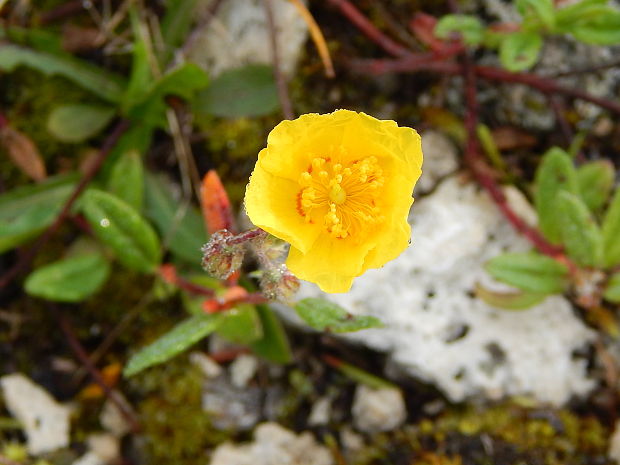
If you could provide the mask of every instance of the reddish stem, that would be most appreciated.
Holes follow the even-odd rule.
[[[66,316],[54,306],[51,307],[55,315],[71,349],[92,377],[95,383],[101,387],[107,397],[112,401],[129,424],[133,432],[137,433],[141,431],[141,426],[131,410],[129,410],[120,396],[107,385],[103,376],[97,369],[87,353],[77,338],[71,324]]]
[[[361,32],[391,55],[398,57],[408,55],[412,53],[405,47],[388,37],[373,25],[371,21],[366,18],[356,7],[347,0],[328,0],[332,5],[340,9],[340,12],[350,20]]]
[[[241,244],[253,239],[264,236],[267,234],[265,231],[259,228],[255,228],[248,230],[230,238],[226,242],[227,245],[232,245]]]

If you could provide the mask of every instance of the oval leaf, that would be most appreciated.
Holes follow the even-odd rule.
[[[246,345],[256,341],[262,337],[263,333],[260,319],[255,307],[249,304],[239,304],[232,308],[222,313],[222,321],[217,330],[218,335],[232,342]]]
[[[0,128],[0,142],[5,148],[14,163],[24,174],[37,181],[41,181],[47,177],[46,168],[44,162],[37,147],[31,139],[23,133],[8,125]]]
[[[577,169],[577,181],[580,197],[589,209],[594,212],[600,209],[606,202],[613,186],[615,174],[614,167],[612,163],[606,160],[600,160],[584,164]]]
[[[605,267],[610,268],[620,264],[620,233],[620,188],[617,188],[603,220],[602,226],[603,246],[603,258]]]
[[[486,271],[497,280],[531,293],[550,294],[563,292],[568,283],[567,278],[568,270],[564,265],[551,258],[535,253],[511,253],[498,256],[488,261],[485,266]]]
[[[52,178],[40,184],[26,186],[7,193],[0,196],[0,253],[19,245],[37,235],[52,223],[73,191],[76,177],[65,177]]]
[[[283,364],[290,362],[292,358],[291,348],[285,331],[280,321],[274,313],[271,308],[265,305],[257,305],[256,308],[260,321],[263,334],[262,338],[252,343],[251,348],[256,354],[272,362]]]
[[[218,315],[197,315],[187,319],[176,326],[157,340],[131,357],[124,370],[124,376],[130,377],[147,368],[164,362],[179,354],[211,333],[216,329],[221,320]]]
[[[608,281],[606,285],[605,290],[603,295],[606,300],[616,303],[620,303],[620,272],[612,275]]]
[[[115,109],[108,107],[80,104],[73,104],[56,107],[50,114],[47,123],[47,127],[49,132],[60,141],[72,143],[81,142],[97,134],[110,122],[114,115]]]
[[[139,213],[142,209],[144,194],[144,172],[142,160],[139,152],[135,150],[130,150],[120,156],[111,169],[110,176],[108,182],[108,191],[124,201],[132,207]]]
[[[129,268],[148,273],[154,272],[160,263],[161,255],[159,240],[151,227],[131,206],[111,194],[95,189],[89,189],[83,196],[80,202],[81,208],[96,236],[104,243],[114,250],[120,262]]]
[[[533,16],[539,20],[546,28],[553,28],[555,21],[555,10],[553,0],[516,0],[516,7],[518,11],[524,19]]]
[[[558,193],[564,190],[573,193],[578,193],[576,171],[569,155],[561,149],[554,147],[545,153],[537,170],[535,180],[535,206],[537,211],[540,230],[549,241],[555,244],[560,244],[562,240],[561,233],[560,215],[557,205]]]
[[[234,118],[266,115],[274,112],[279,106],[279,102],[272,68],[264,65],[248,65],[244,67],[223,72],[220,76],[213,80],[209,87],[199,93],[193,107],[196,112],[218,116]]]
[[[311,327],[320,331],[328,331],[337,333],[358,331],[359,330],[383,326],[381,322],[378,318],[371,316],[356,316],[349,313],[341,307],[329,301],[317,298],[307,298],[300,301],[295,305],[295,309],[300,317]]]
[[[515,72],[522,71],[530,68],[536,63],[543,43],[542,38],[537,32],[517,32],[509,35],[501,42],[499,52],[500,56],[500,60],[503,66],[510,71]]]
[[[478,284],[477,283],[474,291],[476,296],[476,297],[492,307],[508,310],[522,310],[527,309],[543,301],[548,295],[526,291],[510,292],[498,292],[489,290]]]
[[[601,232],[584,203],[576,195],[566,192],[560,192],[558,196],[558,210],[560,214],[561,233],[564,245],[569,256],[579,265],[595,267],[601,265],[603,246]]]
[[[453,33],[457,33],[461,35],[463,41],[468,45],[476,45],[482,42],[484,35],[484,26],[477,17],[469,15],[450,14],[442,17],[437,23],[434,30],[436,36],[442,39],[450,39]]]
[[[110,269],[108,261],[100,254],[89,254],[63,259],[39,268],[29,275],[25,282],[25,290],[31,295],[49,300],[63,302],[81,302],[99,290],[107,279]]]

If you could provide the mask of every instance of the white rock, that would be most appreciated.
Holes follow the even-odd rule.
[[[22,374],[12,374],[0,377],[0,385],[3,390],[4,400],[7,408],[12,415],[18,419],[23,426],[27,439],[28,452],[33,456],[65,447],[69,444],[69,421],[70,409],[58,403],[41,387]]]
[[[231,364],[229,368],[230,375],[232,384],[237,387],[240,388],[247,386],[248,382],[253,378],[256,373],[258,366],[258,359],[252,355],[246,354],[242,354],[235,359]]]
[[[87,442],[90,452],[96,454],[100,459],[106,463],[114,463],[120,458],[120,445],[118,437],[109,433],[99,433],[97,434],[92,434],[87,438]]]
[[[422,142],[422,150],[424,154],[424,159],[423,174],[416,185],[415,190],[415,195],[423,194],[432,190],[440,179],[456,171],[458,164],[457,152],[456,148],[450,139],[442,133],[434,130],[428,130],[421,134]]]
[[[356,389],[352,410],[354,426],[360,431],[368,433],[384,432],[394,430],[403,424],[406,418],[407,411],[401,390],[394,388],[386,388],[374,389],[365,385],[359,384]]]
[[[215,378],[222,374],[223,370],[221,366],[214,360],[212,358],[201,352],[191,352],[189,358],[190,358],[190,362],[199,368],[206,378]]]
[[[313,405],[310,414],[308,418],[308,425],[313,427],[318,426],[323,426],[328,424],[330,419],[331,408],[331,404],[332,400],[329,396],[323,396],[316,401]]]
[[[72,461],[72,465],[106,465],[106,462],[96,454],[90,451],[85,454],[73,462]]]
[[[224,2],[206,28],[202,31],[190,53],[191,60],[207,69],[214,76],[225,70],[251,63],[262,63],[269,64],[273,62],[269,31],[263,0],[230,0]],[[292,74],[307,36],[307,26],[292,3],[285,0],[272,0],[272,6],[276,27],[281,71],[288,76]],[[204,2],[206,10],[211,2]]]
[[[471,184],[463,184],[456,176],[445,180],[432,195],[416,201],[412,210],[413,244],[402,255],[379,270],[371,270],[355,280],[350,293],[325,296],[313,284],[303,283],[297,298],[322,296],[343,306],[353,313],[378,316],[384,323],[386,328],[361,331],[345,337],[375,349],[389,353],[391,360],[411,375],[436,384],[452,401],[460,401],[470,396],[481,395],[494,399],[510,395],[530,395],[541,401],[559,405],[567,401],[571,395],[585,395],[595,383],[586,374],[586,360],[576,358],[573,353],[592,341],[593,334],[573,313],[570,303],[561,296],[553,296],[529,310],[518,312],[495,309],[470,296],[477,281],[493,289],[506,289],[490,279],[482,268],[485,261],[505,251],[526,251],[531,245],[510,226],[487,195]],[[286,308],[285,316],[294,320],[294,312]]]
[[[237,445],[230,443],[225,443],[217,447],[212,456],[210,465],[333,465],[333,460],[327,448],[317,443],[311,433],[307,432],[297,435],[275,423],[263,423],[257,427],[254,433],[254,442],[247,444]]]
[[[118,437],[124,436],[126,434],[131,430],[131,426],[126,419],[116,404],[109,398],[105,402],[101,411],[99,419],[102,426],[109,432]],[[116,397],[123,402],[126,407],[130,409],[129,403],[128,403],[120,392],[116,391]]]

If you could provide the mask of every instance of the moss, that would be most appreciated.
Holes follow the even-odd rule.
[[[134,391],[142,397],[138,407],[144,429],[143,434],[145,460],[140,462],[155,465],[184,465],[203,464],[207,462],[207,452],[210,447],[227,439],[227,435],[212,428],[207,414],[203,412],[201,404],[203,378],[201,372],[187,362],[187,357],[178,357],[164,365],[149,370],[131,380]]]

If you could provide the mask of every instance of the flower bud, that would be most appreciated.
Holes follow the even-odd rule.
[[[266,297],[270,299],[287,300],[294,296],[298,290],[300,285],[299,280],[287,269],[285,265],[280,265],[280,266],[264,270],[262,273],[260,281],[261,290]]]
[[[201,265],[208,274],[220,279],[226,279],[240,267],[244,258],[245,250],[243,244],[231,244],[229,240],[235,236],[226,229],[213,233],[209,242],[202,247],[203,256]]]

